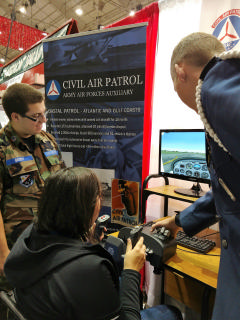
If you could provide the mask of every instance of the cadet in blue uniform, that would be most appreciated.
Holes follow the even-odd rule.
[[[212,190],[178,215],[170,218],[163,222],[159,222],[153,225],[153,230],[160,225],[166,226],[175,234],[180,225],[188,235],[192,235],[209,226],[220,218],[221,254],[217,291],[212,320],[235,320],[239,318],[240,310],[240,256],[239,252],[240,238],[240,150],[239,146],[240,136],[240,52],[225,52],[224,47],[218,39],[211,35],[203,33],[194,33],[182,39],[173,52],[171,62],[171,74],[175,89],[182,101],[189,107],[198,112],[204,124],[210,147],[211,157],[209,169],[211,174]]]

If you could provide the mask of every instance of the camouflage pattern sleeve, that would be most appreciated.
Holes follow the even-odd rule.
[[[47,135],[48,139],[50,139],[52,143],[53,143],[55,147],[58,150],[59,154],[59,158],[61,162],[62,160],[61,166],[61,168],[66,168],[66,165],[63,159],[62,158],[62,156],[60,148],[56,141],[55,137],[49,133],[47,132],[44,133]]]
[[[5,168],[3,163],[4,157],[4,156],[1,150],[0,151],[0,196],[2,196],[3,192],[3,188],[4,178]]]

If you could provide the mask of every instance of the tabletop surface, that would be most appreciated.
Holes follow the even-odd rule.
[[[201,254],[191,250],[178,245],[177,247],[176,254],[169,259],[169,260],[165,262],[166,267],[172,268],[184,274],[208,285],[214,288],[218,287],[217,286],[217,281],[221,250],[220,247],[220,237],[218,231],[208,228],[196,235],[197,236],[206,238],[216,242],[216,246],[206,254]]]

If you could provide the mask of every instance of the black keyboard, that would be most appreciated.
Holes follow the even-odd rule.
[[[208,239],[202,238],[195,236],[191,237],[187,236],[185,232],[183,231],[178,231],[176,238],[176,240],[177,244],[187,248],[198,252],[203,254],[208,252],[217,244],[213,241]]]

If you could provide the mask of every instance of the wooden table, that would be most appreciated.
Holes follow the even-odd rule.
[[[219,234],[218,232],[214,237],[205,237],[215,241],[216,245],[210,252],[204,255],[202,254],[198,254],[194,251],[188,249],[181,246],[177,246],[176,254],[172,257],[165,263],[165,267],[171,268],[192,278],[198,281],[211,287],[216,288],[217,286],[217,280],[220,258],[220,248],[219,241],[220,243]],[[200,233],[196,236],[201,236],[205,233],[213,233],[216,231],[209,229],[207,229]]]
[[[215,290],[217,286],[217,281],[220,258],[220,240],[219,233],[207,236],[209,234],[217,232],[211,229],[207,229],[196,235],[199,236],[203,236],[216,242],[216,246],[210,252],[205,255],[196,253],[196,252],[188,249],[181,246],[177,246],[176,254],[167,261],[165,262],[164,279],[164,286],[163,291],[173,297],[199,312],[201,313],[201,319],[204,320],[209,319],[214,301],[215,295]]]

